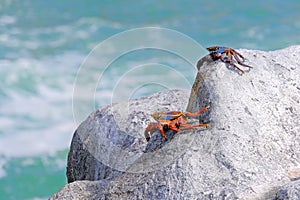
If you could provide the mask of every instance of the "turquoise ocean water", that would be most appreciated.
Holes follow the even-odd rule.
[[[0,199],[46,199],[66,184],[66,162],[68,150],[72,135],[77,126],[74,121],[72,105],[74,82],[79,68],[90,51],[99,43],[114,35],[133,28],[150,27],[159,27],[172,29],[185,34],[204,46],[221,45],[237,48],[244,48],[266,50],[280,49],[295,44],[300,44],[300,4],[298,0],[234,1],[199,1],[195,0],[185,1],[163,1],[159,3],[152,3],[148,1],[101,1],[91,0],[87,1],[71,0],[36,1],[4,0],[0,2]],[[146,63],[154,63],[158,60],[165,60],[164,64],[170,66],[180,72],[185,73],[189,83],[193,82],[195,71],[182,68],[186,63],[175,56],[165,54],[160,51],[151,50],[147,51],[141,50],[119,58],[107,72],[111,81],[104,82],[100,89],[96,90],[96,107],[110,103],[109,99],[116,80],[128,71],[128,65],[140,66]],[[132,92],[136,78],[143,79],[154,73],[143,69],[134,71],[138,74],[130,83],[123,84],[122,92],[134,94],[131,97],[138,97],[162,89],[158,86],[142,90],[136,93]],[[170,83],[177,83],[170,72],[159,71],[160,77]],[[163,43],[165,39],[158,34],[154,37]],[[106,52],[114,52],[114,47],[108,47]]]

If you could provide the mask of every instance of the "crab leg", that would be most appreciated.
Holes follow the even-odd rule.
[[[167,139],[167,137],[163,128],[163,127],[159,121],[158,120],[157,126],[158,128],[161,132],[164,138]]]
[[[194,117],[198,116],[202,113],[206,111],[206,110],[210,108],[210,106],[207,106],[197,112],[196,113],[186,112],[184,114],[185,116]]]
[[[183,124],[179,125],[183,127],[184,128],[179,130],[192,129],[193,129],[197,127],[207,127],[210,125],[208,124],[194,124],[196,125],[188,124]]]
[[[238,52],[234,50],[232,50],[232,54],[234,55],[235,54],[242,58],[244,60],[242,62],[246,61],[245,60],[244,56],[243,56]],[[233,56],[237,59],[238,61],[237,57],[238,56]]]
[[[225,63],[227,63],[232,66],[239,70],[243,75],[244,71],[238,67],[238,66],[233,63],[232,58],[232,54],[230,53],[227,54],[228,60],[226,60],[223,58],[222,57],[220,58],[222,62],[223,61]]]
[[[252,67],[243,63],[245,59],[244,58],[242,55],[237,52],[233,53],[233,55],[234,57],[238,63],[239,64],[246,67],[251,68],[252,68]],[[240,56],[243,60],[243,62],[240,60],[238,56]]]
[[[170,125],[169,123],[169,128],[177,132],[181,131],[180,130],[178,127],[178,124],[176,123],[171,123]],[[181,125],[181,124],[180,123],[180,125]]]

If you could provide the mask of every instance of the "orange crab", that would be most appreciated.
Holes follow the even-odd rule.
[[[188,121],[188,117],[196,117],[211,107],[207,106],[195,113],[187,112],[174,111],[166,112],[155,112],[155,113],[151,115],[157,122],[157,123],[153,122],[149,123],[144,133],[145,135],[146,140],[149,141],[151,136],[156,130],[160,130],[164,138],[167,139],[167,137],[165,131],[171,129],[177,132],[196,128],[197,127],[206,127],[210,125],[208,124],[189,124]]]
[[[209,54],[214,61],[220,59],[222,62],[227,63],[232,66],[239,70],[243,75],[244,71],[237,66],[233,61],[233,58],[235,58],[236,62],[240,65],[244,66],[245,67],[252,68],[252,67],[243,63],[245,59],[242,55],[233,49],[228,47],[213,46],[211,47],[206,48],[209,52]]]

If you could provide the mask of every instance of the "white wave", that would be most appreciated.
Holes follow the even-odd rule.
[[[3,26],[13,24],[16,22],[16,18],[13,16],[7,15],[3,15],[1,16],[0,17],[0,26]]]
[[[73,84],[77,68],[84,57],[81,53],[68,52],[63,55],[54,57],[49,57],[38,60],[31,58],[22,58],[15,60],[1,60],[0,63],[3,64],[0,70],[1,86],[0,90],[4,95],[0,100],[0,156],[9,157],[15,157],[34,156],[44,154],[51,154],[68,148],[75,128],[72,112],[72,102]]]
[[[65,122],[61,124],[56,124],[53,128],[50,127],[45,129],[37,130],[21,131],[17,133],[13,134],[6,134],[1,136],[0,143],[0,149],[1,155],[8,157],[20,157],[33,156],[37,156],[45,154],[53,154],[58,151],[66,149],[70,144],[73,132],[73,121]],[[1,175],[1,169],[0,172]]]
[[[23,97],[19,95],[9,95],[12,97],[12,101],[6,104],[7,107],[1,109],[3,113],[7,115],[5,120],[1,121],[1,125],[3,134],[0,135],[0,154],[10,157],[11,156],[32,156],[47,153],[47,154],[66,149],[69,146],[75,126],[72,119],[71,92],[67,93],[67,97],[63,97],[62,92],[52,91],[43,89],[43,93],[47,93],[40,96],[31,96]]]
[[[4,169],[4,165],[6,164],[6,160],[2,159],[0,159],[0,179],[6,176],[7,174],[5,170]]]
[[[45,198],[41,197],[34,197],[30,200],[46,200],[50,198],[48,197],[43,197]]]

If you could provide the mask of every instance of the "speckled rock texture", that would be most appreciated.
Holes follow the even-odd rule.
[[[95,111],[80,125],[74,134],[68,159],[67,175],[69,184],[49,199],[277,199],[289,199],[289,195],[284,195],[284,185],[295,184],[299,177],[300,151],[300,46],[293,46],[285,49],[267,52],[254,50],[237,50],[248,59],[246,63],[254,68],[240,75],[236,70],[222,62],[214,62],[207,56],[198,61],[197,67],[199,71],[191,91],[172,90],[136,100],[114,104]],[[151,120],[150,114],[155,111],[174,110],[182,110],[195,111],[207,105],[211,105],[211,109],[201,115],[200,122],[207,122],[211,124],[210,128],[203,128],[177,133],[167,131],[168,140],[163,139],[157,131],[147,144],[143,135],[144,129]],[[294,187],[299,189],[299,184]]]
[[[151,114],[156,111],[181,110],[185,110],[188,102],[189,91],[177,90],[171,90],[163,93],[158,93],[151,96],[135,100],[113,104],[95,111],[81,124],[75,132],[72,141],[71,147],[68,158],[67,174],[68,182],[72,182],[78,180],[100,180],[104,179],[108,180],[117,177],[125,172],[139,173],[143,173],[148,170],[153,171],[151,166],[155,163],[160,167],[160,163],[165,161],[163,156],[155,161],[151,158],[147,160],[145,157],[152,156],[151,151],[158,149],[165,143],[170,141],[174,135],[173,130],[167,133],[169,140],[167,141],[163,138],[159,132],[156,132],[149,143],[145,142],[144,131],[151,119]],[[151,161],[151,165],[146,163]]]
[[[296,181],[291,182],[281,187],[276,194],[275,200],[299,200],[300,198],[300,180],[296,180]]]

